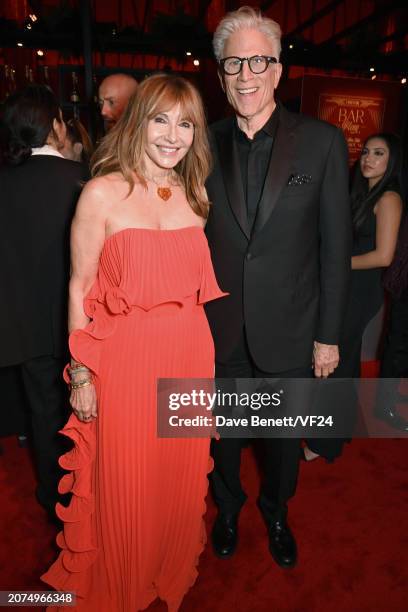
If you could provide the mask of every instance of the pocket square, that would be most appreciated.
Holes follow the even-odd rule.
[[[296,186],[305,184],[309,183],[313,180],[312,179],[311,175],[303,174],[291,174],[288,180],[287,185],[290,186]]]

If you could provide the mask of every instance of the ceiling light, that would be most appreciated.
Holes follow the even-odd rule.
[[[23,43],[22,42],[18,42],[17,45],[19,47],[23,47]]]
[[[37,51],[37,55],[41,57],[44,56],[44,51],[40,49],[38,50]]]
[[[369,68],[370,72],[374,72],[375,70],[375,68],[374,67],[370,67],[370,70]]]
[[[196,60],[193,60],[193,64],[196,66],[199,66],[200,65],[200,61],[198,59],[194,59]]]
[[[294,47],[293,43],[292,45],[291,43],[289,46],[289,49],[293,49]]]
[[[402,85],[403,84],[406,84],[407,80],[404,76],[401,80]]]
[[[30,14],[29,17],[32,22],[36,22],[37,20],[37,16],[34,14]]]
[[[32,27],[30,23],[29,22],[26,26],[26,29],[31,30],[32,28]]]
[[[192,52],[190,51],[186,51],[186,56],[191,56],[192,54]]]

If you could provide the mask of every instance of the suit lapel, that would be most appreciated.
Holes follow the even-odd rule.
[[[294,140],[296,124],[296,116],[291,114],[281,106],[278,126],[275,140],[260,202],[259,202],[257,214],[254,225],[253,233],[260,231],[267,221],[276,205],[282,190],[287,183],[294,159]]]
[[[229,129],[222,133],[217,133],[216,138],[219,151],[220,166],[229,202],[237,221],[246,237],[250,239],[250,232],[247,217],[247,212],[243,188],[238,152],[233,136],[233,126],[231,121]]]

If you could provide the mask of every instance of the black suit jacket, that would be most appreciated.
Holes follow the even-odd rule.
[[[346,143],[340,130],[325,122],[290,112],[281,106],[275,142],[253,231],[249,233],[245,201],[236,146],[233,139],[233,117],[212,125],[211,134],[214,168],[206,186],[212,205],[206,229],[217,280],[224,291],[231,292],[229,297],[209,303],[206,309],[215,342],[217,361],[226,362],[238,342],[245,324],[250,352],[258,367],[268,372],[278,372],[311,365],[313,340],[337,345],[348,289],[351,255],[351,226],[348,190],[348,155]]]
[[[81,187],[81,182],[87,179],[89,171],[81,164],[55,156],[40,155],[31,157],[21,165],[15,167],[6,165],[0,167],[0,367],[17,364],[41,355],[63,356],[67,351],[67,297],[69,273],[69,241],[70,225]]]

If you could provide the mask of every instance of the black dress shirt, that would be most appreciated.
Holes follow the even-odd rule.
[[[279,106],[277,105],[266,123],[254,136],[252,140],[239,128],[237,122],[235,122],[234,138],[237,144],[244,193],[247,209],[249,227],[252,229],[255,220],[259,202],[261,198],[271,155],[279,118]]]

